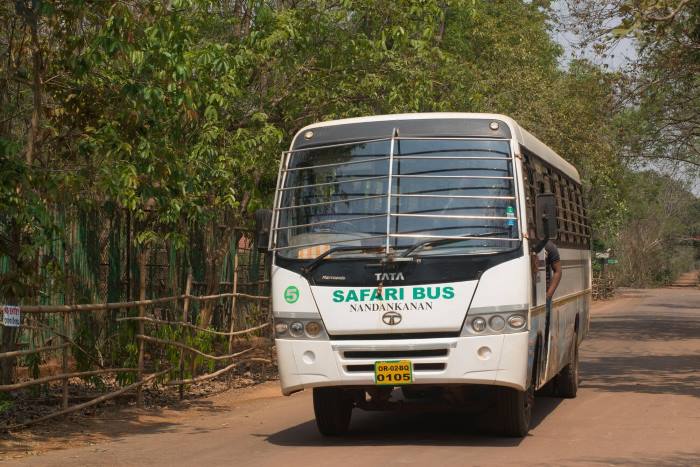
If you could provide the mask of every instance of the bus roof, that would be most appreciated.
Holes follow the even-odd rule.
[[[316,129],[342,125],[366,124],[376,122],[402,121],[439,119],[444,120],[452,119],[473,120],[499,120],[507,124],[513,137],[523,146],[546,162],[557,168],[580,184],[580,177],[576,168],[550,148],[522,127],[513,119],[507,116],[499,114],[481,113],[436,112],[434,113],[414,113],[381,115],[342,119],[315,123],[302,128],[295,136],[292,143],[293,148],[299,136],[307,131]]]

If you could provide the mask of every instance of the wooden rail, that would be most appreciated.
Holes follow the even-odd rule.
[[[186,327],[200,331],[223,336],[235,336],[247,334],[269,327],[270,323],[265,323],[261,325],[243,330],[228,332],[223,332],[201,327],[181,321],[171,321],[163,320],[147,317],[125,317],[116,319],[118,322],[125,321],[142,321],[155,324],[176,325]]]
[[[37,353],[48,351],[64,349],[70,345],[67,343],[54,346],[39,347],[32,349],[0,353],[0,359],[12,358]]]
[[[7,427],[4,429],[9,431],[21,428],[53,418],[80,410],[117,397],[126,392],[139,387],[170,371],[169,368],[147,376],[142,379],[142,380],[107,394],[98,397],[87,402],[70,407],[63,408],[63,409],[53,413],[31,420],[18,424]]]
[[[270,360],[261,358],[248,358],[241,361],[235,362],[217,371],[204,375],[199,376],[194,378],[172,381],[167,382],[165,385],[167,386],[171,386],[195,383],[212,379],[225,373],[231,370],[244,363],[253,362],[272,363]]]
[[[224,293],[206,296],[180,295],[153,299],[124,302],[118,302],[99,304],[48,305],[21,305],[19,306],[22,313],[65,313],[78,312],[101,311],[125,308],[133,308],[141,306],[146,306],[169,302],[174,300],[187,299],[195,301],[207,301],[230,297],[235,297],[252,300],[269,300],[271,297],[253,295],[242,293]]]
[[[253,350],[253,347],[233,354],[217,356],[204,353],[193,347],[178,342],[161,339],[139,334],[134,337],[142,341],[178,347],[212,360],[225,360],[237,357]]]
[[[58,374],[17,383],[6,385],[0,385],[0,392],[7,392],[16,390],[31,386],[44,384],[52,381],[61,380],[67,380],[72,378],[92,376],[101,374],[127,372],[137,372],[138,368],[117,368],[115,369],[104,369],[79,372]]]
[[[10,359],[43,352],[61,351],[61,373],[11,384],[0,385],[0,393],[13,391],[62,380],[62,407],[59,411],[4,429],[15,429],[73,412],[113,398],[133,389],[137,389],[137,404],[141,408],[143,400],[143,385],[168,372],[171,368],[149,375],[145,374],[144,343],[150,343],[165,346],[173,346],[180,349],[179,379],[168,382],[167,386],[180,386],[181,392],[184,385],[210,380],[228,372],[246,362],[272,363],[268,359],[252,357],[230,363],[225,367],[211,373],[190,378],[183,378],[183,356],[188,353],[212,360],[219,361],[231,360],[246,355],[255,348],[249,348],[232,354],[230,347],[234,337],[248,334],[270,327],[269,322],[241,330],[233,330],[235,299],[262,301],[269,301],[271,297],[237,292],[235,285],[232,292],[200,296],[191,294],[191,275],[184,294],[146,300],[142,295],[140,300],[123,302],[63,305],[19,305],[25,319],[21,329],[43,331],[48,331],[58,339],[59,344],[0,353],[0,359]],[[139,329],[136,337],[139,349],[138,367],[134,368],[104,368],[102,364],[69,337],[69,314],[74,313],[138,308],[140,315],[117,318],[116,322],[131,321],[139,322]],[[137,381],[127,386],[84,403],[69,407],[68,402],[69,379],[115,373],[137,373]],[[227,355],[210,355],[180,341],[172,341],[149,336],[145,334],[144,324],[178,326],[229,338],[229,350]],[[232,326],[229,332],[205,328],[187,322],[189,303],[193,301],[209,301],[224,298],[232,298]],[[181,321],[169,321],[145,315],[145,307],[165,303],[174,302],[176,307],[179,300],[183,300],[183,312]],[[99,369],[87,371],[69,372],[69,360],[71,348],[84,353],[97,365]],[[54,313],[63,314],[63,327],[61,331],[39,323],[33,315]]]

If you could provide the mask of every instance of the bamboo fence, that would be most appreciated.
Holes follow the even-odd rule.
[[[604,300],[612,298],[614,296],[615,288],[615,281],[613,276],[609,274],[602,276],[594,276],[592,280],[592,298],[595,300]]]
[[[252,265],[250,250],[240,252],[248,259],[248,264],[240,264],[239,244],[231,249],[233,267],[230,271],[232,280],[220,282],[219,288],[226,287],[229,291],[206,295],[193,293],[194,290],[203,291],[203,287],[194,281],[192,269],[187,274],[184,294],[146,299],[144,283],[140,286],[139,300],[65,305],[19,305],[22,322],[18,332],[30,333],[29,349],[11,350],[0,353],[0,360],[23,358],[39,355],[52,355],[60,360],[60,373],[0,385],[0,394],[61,382],[61,409],[34,419],[0,429],[12,430],[84,409],[136,390],[137,407],[143,407],[143,387],[148,384],[161,384],[166,387],[177,386],[182,399],[186,385],[207,381],[231,372],[245,364],[260,364],[265,375],[265,365],[272,364],[272,356],[253,355],[254,347],[234,351],[234,339],[264,333],[270,334],[269,296],[264,294],[270,279],[258,275],[261,268],[260,258]],[[79,344],[68,328],[81,316],[101,316],[109,326],[116,326],[109,331],[118,333],[120,328],[135,322],[138,329],[133,336],[138,352],[137,365],[127,367],[103,364],[101,355],[96,357],[92,352]],[[70,406],[69,382],[73,379],[132,373],[136,375],[128,384],[108,393],[99,395],[86,402]],[[218,325],[225,329],[217,329],[214,322],[198,326],[195,304],[202,304],[218,300],[219,314]],[[219,341],[220,354],[190,345],[194,336],[211,336]],[[224,367],[212,370],[205,374],[196,375],[195,358],[225,363]],[[93,368],[82,371],[71,370],[71,356],[88,358]],[[152,336],[148,331],[163,329],[167,326],[175,337]],[[177,314],[174,319],[161,316],[162,305],[170,306],[172,312]],[[249,269],[243,281],[239,281],[239,270],[255,266],[253,278]],[[169,361],[166,353],[168,349],[178,351],[177,362]],[[185,362],[191,359],[190,378],[186,374]],[[40,334],[43,341],[37,345],[32,336]],[[254,316],[249,315],[250,307],[246,304],[254,304]],[[138,309],[138,316],[128,315],[131,309]],[[254,293],[240,292],[239,286]],[[142,270],[139,275],[142,280],[147,274]],[[228,315],[229,323],[223,318]]]
[[[12,384],[0,385],[0,392],[9,392],[49,383],[55,381],[61,381],[63,386],[61,409],[45,416],[5,428],[15,429],[80,410],[89,406],[112,399],[130,390],[142,388],[145,384],[153,381],[169,372],[170,368],[145,375],[145,360],[140,358],[137,368],[108,368],[79,372],[68,372],[71,344],[64,336],[61,344],[0,353],[0,359],[13,358],[44,352],[61,351],[62,357],[62,370],[60,374],[36,378]],[[156,299],[116,303],[50,306],[20,306],[21,313],[29,315],[36,313],[59,313],[67,317],[72,313],[93,312],[114,309],[142,308],[148,305],[167,302],[177,299],[188,301],[203,301],[234,297],[256,300],[269,300],[268,296],[256,296],[234,292],[215,295],[203,296],[184,295]],[[113,373],[129,373],[137,373],[139,377],[135,383],[95,398],[90,401],[69,407],[68,383],[70,379]],[[171,346],[179,348],[182,355],[187,352],[216,361],[231,360],[250,353],[254,348],[249,348],[238,352],[221,355],[211,355],[177,341],[152,337],[145,334],[144,328],[140,328],[141,333],[135,336],[138,342],[140,355],[145,354],[145,343],[150,343],[162,346]],[[255,333],[269,327],[269,322],[246,329],[224,332],[202,327],[183,321],[169,321],[141,315],[134,317],[117,318],[117,322],[134,321],[145,324],[178,326],[230,338]],[[225,367],[207,374],[185,379],[180,371],[180,379],[166,382],[166,386],[191,384],[212,379],[228,372],[245,362],[272,363],[270,359],[255,357],[232,363]],[[143,407],[143,398],[138,398],[138,406]]]

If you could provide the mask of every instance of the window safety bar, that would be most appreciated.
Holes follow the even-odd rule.
[[[327,186],[365,181],[384,179],[388,178],[387,174],[386,175],[378,176],[355,178],[347,179],[330,182],[326,182],[314,184],[293,186],[289,186],[280,188],[281,191],[293,190],[300,189],[317,187],[322,186]]]
[[[496,196],[474,195],[452,195],[430,194],[410,194],[394,193],[393,196],[396,197],[423,198],[436,198],[453,199],[451,198],[460,199],[473,199],[496,200],[513,200],[516,198],[513,196]]]
[[[285,169],[285,172],[291,172],[295,171],[308,170],[320,168],[343,166],[367,163],[379,161],[389,160],[389,156],[383,156],[381,157],[375,157],[369,158],[362,160],[354,160],[343,162],[332,163],[315,165],[313,166],[303,166]]]
[[[446,153],[463,152],[470,152],[487,153],[502,154],[506,156],[502,159],[506,159],[512,160],[509,153],[497,150],[482,148],[453,148],[451,149],[447,148],[445,149],[439,149],[427,151],[418,151],[407,153],[406,156],[424,154]],[[398,157],[406,157],[399,154]],[[430,156],[430,158],[437,157],[435,156]],[[400,140],[402,138],[397,138]]]
[[[364,144],[383,141],[388,141],[392,138],[376,138],[378,139],[360,140],[352,141],[320,146],[314,146],[284,151],[284,154],[290,154],[314,150],[331,148]]]
[[[423,156],[403,155],[397,155],[395,158],[398,160],[404,160],[408,159],[413,160],[413,159],[430,161],[428,160],[489,160],[510,161],[513,159],[509,157],[499,157],[477,156],[431,156],[427,157]]]
[[[318,246],[347,243],[367,240],[378,239],[385,239],[385,233],[380,235],[368,236],[358,236],[350,239],[336,240],[331,240],[315,243],[310,243],[298,245],[293,245],[282,247],[276,247],[271,250],[276,251],[280,251],[284,250],[305,248]],[[377,248],[381,247],[381,244],[376,245]],[[365,245],[368,247],[372,247],[375,245]]]
[[[514,178],[511,176],[506,177],[500,176],[487,176],[465,175],[403,175],[398,174],[394,175],[391,175],[395,178],[438,178],[461,179],[494,179],[511,180]]]
[[[442,214],[438,215],[426,214],[397,213],[391,213],[390,216],[393,217],[415,217],[420,218],[443,219],[470,219],[493,220],[513,220],[517,221],[519,219],[517,217],[495,216],[485,216],[463,215],[456,215]]]
[[[374,195],[359,197],[344,199],[312,203],[297,205],[288,206],[279,208],[279,210],[287,210],[298,209],[317,206],[338,204],[341,203],[348,203],[358,201],[380,198],[385,198],[386,196],[384,193],[379,195]]]
[[[500,141],[508,140],[509,138],[487,137],[489,138],[479,137],[468,137],[446,136],[397,136],[396,139],[399,140],[454,140],[458,141],[467,140],[484,141],[485,139],[489,140]]]
[[[393,238],[407,238],[428,239],[465,240],[497,240],[504,241],[517,242],[521,240],[520,238],[509,238],[491,237],[469,236],[452,236],[440,235],[418,234],[401,234],[395,233],[389,235]]]
[[[392,185],[393,167],[395,142],[398,135],[398,128],[393,128],[390,145],[389,158],[387,196],[387,204],[386,227],[386,254],[389,255],[391,246],[390,243],[391,221],[391,207]]]
[[[359,220],[370,219],[374,218],[385,217],[387,214],[376,214],[378,215],[373,215],[356,217],[344,219],[336,219],[316,222],[304,224],[298,224],[279,227],[274,228],[275,231],[292,229],[296,228],[309,227],[320,225],[324,225],[340,223],[345,222],[351,222]]]

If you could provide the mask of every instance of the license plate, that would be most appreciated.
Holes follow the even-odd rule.
[[[393,361],[375,361],[375,384],[380,385],[403,385],[412,383],[412,363],[408,360],[397,360]]]

